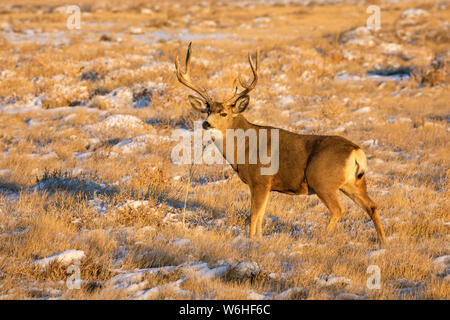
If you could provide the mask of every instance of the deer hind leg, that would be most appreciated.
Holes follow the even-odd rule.
[[[250,220],[250,224],[249,237],[251,238],[255,237],[260,238],[262,237],[262,224],[265,211],[266,207],[269,197],[270,193],[270,189],[263,187],[256,186],[251,189],[251,205]]]
[[[318,196],[327,207],[330,213],[330,219],[326,231],[328,236],[334,229],[338,221],[343,217],[344,211],[342,207],[337,198],[336,191],[326,191],[314,190]]]
[[[386,242],[385,235],[381,222],[380,216],[375,203],[368,195],[366,185],[365,178],[363,175],[362,179],[358,179],[358,180],[351,184],[345,185],[341,187],[341,191],[345,194],[363,209],[367,212],[373,222],[379,239],[382,245],[385,245]]]
[[[326,230],[327,236],[331,233],[335,227],[338,221],[342,218],[344,211],[340,203],[336,194],[343,180],[340,176],[338,168],[334,168],[326,162],[326,159],[320,157],[312,160],[306,171],[306,177],[309,186],[319,198],[326,206],[330,213],[330,219]]]

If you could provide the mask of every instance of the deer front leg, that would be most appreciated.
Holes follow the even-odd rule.
[[[262,238],[262,226],[263,218],[270,193],[270,189],[265,186],[254,186],[250,187],[251,195],[251,201],[250,224],[249,237],[252,238],[256,235],[256,238]]]

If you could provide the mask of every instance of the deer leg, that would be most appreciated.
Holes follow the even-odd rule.
[[[258,238],[262,238],[262,226],[263,218],[270,193],[270,190],[265,187],[260,187],[256,186],[251,189],[251,201],[250,224],[249,237],[252,238],[255,236]]]
[[[340,189],[345,194],[363,209],[367,212],[373,222],[379,239],[382,245],[385,245],[386,242],[385,235],[381,222],[380,216],[375,203],[368,195],[367,193],[365,181],[362,181],[361,186],[345,186]]]
[[[330,213],[330,218],[329,223],[326,229],[327,236],[328,235],[334,230],[334,229],[338,221],[340,220],[344,213],[344,211],[338,200],[336,193],[337,192],[323,192],[316,190],[315,191],[318,196],[326,206],[328,209]]]

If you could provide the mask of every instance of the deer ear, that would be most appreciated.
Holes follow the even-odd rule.
[[[244,111],[248,107],[249,101],[249,96],[247,95],[245,95],[238,98],[232,107],[232,112],[235,113],[240,113]]]
[[[189,101],[194,109],[200,112],[206,112],[207,108],[207,104],[206,101],[201,98],[195,96],[189,95],[188,97]]]

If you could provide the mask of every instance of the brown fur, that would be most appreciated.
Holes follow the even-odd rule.
[[[243,182],[249,185],[251,193],[251,212],[250,237],[262,235],[262,221],[268,198],[268,192],[273,191],[294,195],[303,194],[316,194],[328,208],[331,216],[327,229],[327,233],[331,232],[344,213],[337,197],[337,190],[341,191],[367,212],[374,224],[381,242],[385,243],[385,237],[378,212],[375,203],[368,197],[364,172],[366,159],[364,153],[358,146],[342,137],[338,136],[302,135],[279,129],[279,170],[274,176],[260,174],[261,164],[232,164],[233,168]],[[272,127],[255,125],[248,122],[243,116],[239,114],[234,130],[240,128],[246,130],[251,128],[259,132],[260,129],[275,129]],[[246,160],[249,152],[248,140],[246,138]],[[234,143],[234,154],[237,155],[237,145]],[[355,162],[355,158],[361,158],[360,163]],[[268,135],[268,145],[270,145],[270,135]],[[357,177],[362,173],[362,178]]]

